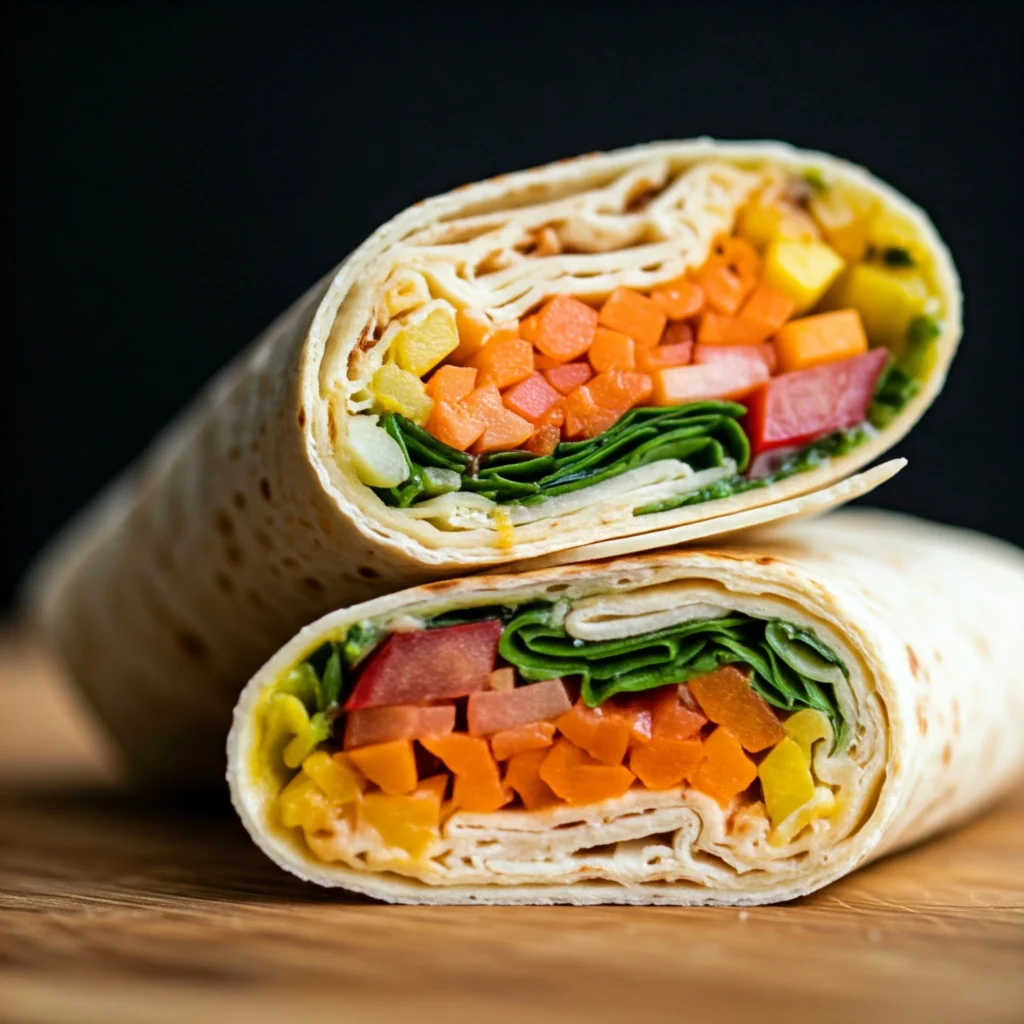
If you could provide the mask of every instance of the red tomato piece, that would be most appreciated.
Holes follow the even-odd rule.
[[[750,394],[746,402],[748,410],[744,423],[754,455],[779,447],[804,444],[817,438],[863,422],[879,376],[889,356],[887,349],[878,348],[858,356],[808,369],[790,372],[774,377]]]
[[[556,718],[570,709],[571,704],[562,679],[552,679],[503,691],[488,690],[471,694],[468,703],[467,719],[469,732],[474,735],[487,735],[534,722]]]
[[[371,657],[363,670],[345,707],[347,712],[364,708],[417,703],[464,696],[486,688],[496,660],[498,642],[504,626],[499,620],[486,620],[481,622],[427,630],[393,633]]]
[[[451,705],[421,707],[413,705],[405,705],[355,710],[347,715],[344,743],[346,749],[402,739],[417,739],[424,736],[447,734],[453,732],[455,721],[455,707]]]

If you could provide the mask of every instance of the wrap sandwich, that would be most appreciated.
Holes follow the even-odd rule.
[[[849,478],[903,435],[936,397],[960,335],[960,288],[949,254],[925,214],[883,183],[844,161],[775,144],[698,140],[592,155],[471,185],[413,206],[383,226],[255,342],[49,555],[34,585],[47,632],[142,774],[178,778],[177,750],[184,739],[206,751],[194,761],[197,778],[209,777],[237,686],[295,629],[331,608],[439,577],[629,537],[645,548],[716,535],[843,501],[896,471],[898,461]]]
[[[307,880],[401,902],[754,904],[788,899],[813,891],[860,865],[974,814],[1007,787],[1024,762],[1024,635],[1018,627],[1024,600],[1024,554],[983,536],[881,513],[852,510],[725,545],[652,553],[626,559],[429,584],[328,615],[300,632],[257,673],[241,694],[228,743],[228,777],[235,807],[256,843],[281,866]]]

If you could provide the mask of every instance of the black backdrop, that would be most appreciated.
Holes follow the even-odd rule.
[[[1024,544],[1024,465],[1018,433],[1024,369],[1021,301],[1020,36],[1011,8],[974,4],[648,5],[637,2],[615,6],[386,4],[327,7],[22,7],[9,16],[6,46],[5,287],[2,395],[2,605],[43,540],[146,444],[213,371],[380,222],[416,199],[480,177],[576,153],[671,136],[779,137],[861,161],[929,209],[955,254],[966,291],[966,347],[938,404],[898,450],[911,459],[908,469],[869,502],[986,530]]]

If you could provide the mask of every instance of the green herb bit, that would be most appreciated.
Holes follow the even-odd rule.
[[[821,170],[817,168],[809,168],[803,172],[803,179],[805,183],[816,192],[822,192],[827,190],[828,186]]]
[[[907,268],[915,266],[915,261],[910,251],[904,247],[890,246],[883,249],[881,253],[881,259],[884,264],[890,267],[898,268]]]

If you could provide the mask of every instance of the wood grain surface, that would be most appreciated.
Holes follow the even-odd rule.
[[[0,644],[0,1020],[14,1024],[101,1022],[128,1024],[173,1021],[315,1024],[320,1021],[686,1020],[1007,1022],[1024,1020],[1024,792],[1017,793],[962,830],[856,873],[820,894],[790,904],[745,910],[654,908],[402,908],[318,891],[278,871],[251,845],[224,800],[163,803],[119,787],[116,766],[84,713],[37,650],[9,633]]]

